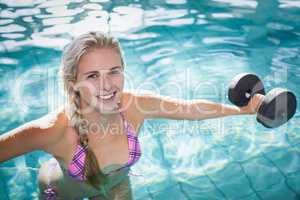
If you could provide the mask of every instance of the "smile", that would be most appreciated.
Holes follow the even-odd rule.
[[[104,100],[109,100],[113,99],[116,93],[116,91],[114,92],[109,94],[103,95],[99,95],[95,96],[99,99]]]

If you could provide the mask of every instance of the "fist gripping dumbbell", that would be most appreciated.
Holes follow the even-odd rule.
[[[279,126],[287,122],[295,113],[297,105],[296,97],[291,91],[281,88],[275,88],[273,89],[265,95],[265,92],[263,84],[261,80],[254,74],[246,73],[237,75],[230,84],[228,93],[229,99],[232,103],[239,107],[246,106],[250,100],[255,94],[259,94],[264,95],[264,99],[258,110],[257,115],[257,121],[263,125],[268,128],[274,128]]]

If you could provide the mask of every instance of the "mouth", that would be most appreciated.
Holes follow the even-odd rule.
[[[113,100],[115,98],[117,91],[114,91],[114,92],[107,94],[103,94],[95,96],[102,101],[107,102]]]

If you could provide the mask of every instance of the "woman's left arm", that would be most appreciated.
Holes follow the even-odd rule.
[[[181,120],[181,119],[192,120],[200,120],[214,118],[222,117],[231,115],[252,114],[256,113],[264,97],[264,96],[258,94],[253,97],[250,101],[247,106],[239,107],[232,105],[217,103],[210,101],[201,99],[197,100],[184,100],[172,98],[166,96],[148,95],[135,95],[135,104],[138,111],[144,118],[165,118]]]

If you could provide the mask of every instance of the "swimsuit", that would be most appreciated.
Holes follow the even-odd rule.
[[[141,151],[139,142],[138,138],[133,130],[125,118],[122,112],[120,112],[123,122],[127,137],[129,154],[127,163],[124,164],[119,167],[112,170],[104,174],[110,175],[121,174],[117,172],[128,172],[131,166],[138,161],[141,155]],[[66,167],[64,163],[60,160],[57,160],[62,167],[63,171],[78,181],[83,182],[87,181],[84,175],[84,164],[86,155],[86,151],[87,147],[83,147],[79,143],[76,148],[75,152],[70,165]],[[57,194],[53,187],[49,183],[47,188],[43,191],[43,194],[47,200],[55,199],[57,196]],[[114,166],[120,164],[111,164],[111,165],[104,167],[102,171],[105,172],[109,167]],[[104,195],[107,193],[102,188]],[[117,184],[112,184],[115,185]]]

